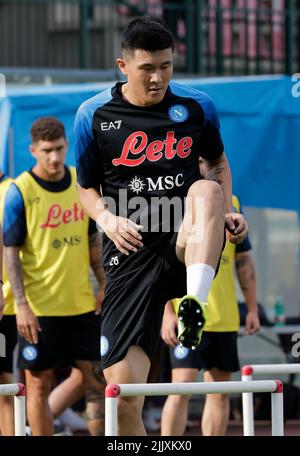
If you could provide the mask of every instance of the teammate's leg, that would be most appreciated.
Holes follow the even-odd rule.
[[[150,367],[150,360],[141,347],[137,346],[130,346],[126,355],[121,361],[103,370],[107,383],[115,384],[124,383],[146,383]],[[118,413],[119,435],[127,436],[132,435],[140,436],[146,434],[142,419],[142,412],[144,400],[144,397],[138,396],[134,397],[123,397],[119,398],[118,407]]]
[[[186,427],[188,415],[188,403],[190,399],[190,396],[184,395],[169,395],[163,407],[161,423],[161,435],[166,436],[179,436],[183,435]],[[176,368],[172,370],[172,383],[191,382],[197,381],[198,369],[186,368]]]
[[[72,405],[82,397],[84,396],[85,392],[85,383],[84,378],[80,370],[76,368],[73,368],[69,376],[52,390],[49,399],[49,403],[52,413],[55,418],[59,416],[66,409]]]
[[[2,436],[14,436],[14,417],[13,406],[14,402],[12,396],[0,396],[0,431]],[[0,375],[0,384],[6,384],[13,383],[13,374],[6,372],[2,372]]]
[[[88,428],[91,435],[96,436],[104,435],[104,415],[105,407],[104,402],[105,384],[100,361],[96,361],[76,360],[76,365],[80,370],[83,376],[85,383],[86,405],[86,411]]]
[[[221,436],[225,435],[227,429],[229,417],[229,396],[226,394],[208,394],[206,397],[205,404],[202,416],[202,432],[204,436]],[[229,381],[231,377],[231,372],[227,371],[223,371],[216,368],[213,368],[204,372],[204,379],[206,382],[219,381]]]
[[[52,436],[54,431],[53,424],[53,418],[48,399],[54,380],[54,373],[52,369],[49,369],[41,371],[31,371],[27,369],[25,370],[27,399],[27,411],[29,424],[32,431],[32,435],[37,436]]]

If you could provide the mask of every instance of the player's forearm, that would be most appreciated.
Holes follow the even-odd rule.
[[[21,261],[19,255],[19,247],[4,247],[4,253],[6,270],[9,281],[11,284],[12,291],[14,298],[14,300],[17,306],[22,304],[27,303],[23,281],[23,271]]]
[[[107,210],[107,205],[104,199],[100,194],[100,193],[93,188],[85,189],[78,184],[77,183],[77,188],[80,201],[83,207],[90,218],[97,222],[97,220],[102,213]]]
[[[254,263],[250,252],[244,252],[236,254],[236,268],[238,280],[249,312],[257,311],[257,302],[256,283]]]
[[[104,284],[105,282],[105,275],[103,266],[102,261],[102,245],[100,236],[99,232],[98,232],[91,234],[89,237],[89,247],[90,261],[90,265],[92,269],[99,284]]]
[[[230,169],[228,161],[226,156],[224,152],[219,159],[211,161],[206,161],[207,169],[207,173],[206,178],[210,180],[214,180],[220,184],[222,188],[224,196],[225,210],[226,213],[232,213],[232,181]]]

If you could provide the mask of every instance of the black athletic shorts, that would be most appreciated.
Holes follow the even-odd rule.
[[[13,355],[14,351],[17,341],[17,336],[16,319],[15,315],[4,315],[0,323],[0,374],[4,372],[7,373],[13,373]]]
[[[234,372],[240,369],[238,356],[237,339],[237,332],[208,332],[203,331],[202,337],[200,345],[194,350],[188,349],[184,347],[177,346],[176,348],[170,348],[171,368],[189,368],[209,370],[213,368],[216,368],[223,371]]]
[[[143,349],[152,362],[155,355],[159,341],[162,318],[165,304],[169,299],[186,295],[186,266],[179,261],[176,255],[176,247],[177,233],[172,233],[163,233],[158,244],[139,249],[136,253],[132,253],[128,256],[121,254],[114,245],[110,245],[110,256],[105,255],[104,265],[107,281],[102,310],[101,343],[102,367],[106,368],[116,363],[125,357],[130,346],[138,345]]]
[[[100,361],[100,318],[93,311],[84,314],[73,316],[58,316],[38,317],[39,323],[42,329],[38,334],[39,340],[37,344],[30,344],[23,338],[19,336],[18,367],[34,371],[46,370],[51,368],[72,366],[76,360]]]

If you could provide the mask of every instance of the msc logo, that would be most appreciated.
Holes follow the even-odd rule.
[[[175,176],[169,175],[171,176],[160,176],[155,180],[149,177],[146,177],[147,184],[140,178],[136,176],[132,179],[128,185],[133,192],[137,194],[141,192],[146,187],[147,192],[169,190],[175,187],[181,187],[184,183],[183,177],[183,173],[179,173],[179,174]]]
[[[0,333],[0,358],[2,357],[6,357],[6,339],[4,334]]]
[[[169,116],[170,119],[175,122],[180,123],[178,122],[183,122],[188,118],[189,114],[188,110],[187,109],[184,105],[177,104],[170,107],[168,112]]]
[[[56,249],[59,249],[60,247],[71,246],[77,246],[81,244],[82,237],[80,236],[71,236],[69,237],[64,237],[62,240],[58,239],[54,239],[52,243],[52,247]]]
[[[113,121],[109,122],[104,122],[100,123],[100,127],[102,131],[107,131],[112,129],[115,130],[119,130],[121,126],[122,122],[121,120],[118,120],[114,122]]]

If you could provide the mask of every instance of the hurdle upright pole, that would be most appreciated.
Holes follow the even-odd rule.
[[[14,426],[15,436],[26,436],[26,414],[25,391],[25,386],[19,382],[14,384],[4,384],[0,385],[0,396],[14,396]]]
[[[243,426],[243,430],[244,436],[255,436],[254,425],[254,420],[253,397],[253,392],[243,392],[242,395],[242,404]],[[252,381],[252,377],[253,371],[252,366],[246,366],[242,367],[242,381]]]
[[[280,436],[284,435],[284,421],[283,398],[283,383],[279,380],[275,380],[277,384],[277,390],[271,394],[271,402],[272,424],[272,436]]]

